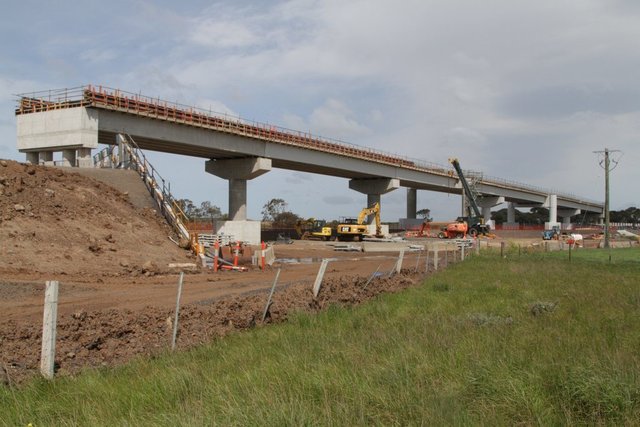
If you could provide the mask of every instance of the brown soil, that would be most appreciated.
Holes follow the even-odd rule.
[[[195,263],[197,259],[170,241],[171,230],[154,209],[140,207],[145,203],[132,203],[129,195],[101,182],[65,169],[26,165],[11,161],[0,161],[0,367],[6,370],[11,381],[17,383],[37,374],[39,363],[45,280],[58,280],[60,284],[56,354],[58,374],[77,373],[82,367],[121,364],[136,356],[154,354],[169,348],[179,272],[168,267],[170,263]],[[264,272],[250,266],[250,272],[214,272],[199,268],[186,270],[181,304],[179,348],[187,348],[237,330],[262,324],[262,315],[277,268],[282,269],[266,323],[284,321],[293,310],[317,311],[331,304],[357,304],[383,292],[393,292],[418,283],[424,274],[424,263],[420,263],[420,273],[408,272],[389,278],[377,278],[365,286],[374,272],[390,272],[398,253],[337,253],[323,242],[297,242],[291,245],[274,245],[277,258],[309,259],[297,264],[278,264]],[[321,258],[337,258],[329,265],[319,296],[314,298],[311,290]],[[415,254],[407,254],[405,266],[414,267],[418,260]],[[241,261],[248,266],[252,250],[248,247]]]

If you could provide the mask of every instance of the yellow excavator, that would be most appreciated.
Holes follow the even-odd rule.
[[[337,225],[336,232],[336,236],[338,240],[352,240],[357,241],[362,240],[363,236],[367,234],[368,230],[368,227],[364,220],[371,215],[375,215],[376,231],[375,237],[383,237],[382,235],[380,213],[380,204],[376,202],[372,207],[362,209],[357,218],[345,218]]]
[[[296,223],[295,228],[298,235],[301,240],[318,239],[326,241],[334,238],[335,236],[331,227],[327,225],[325,220],[317,220],[313,218],[310,218],[305,220],[300,220]]]

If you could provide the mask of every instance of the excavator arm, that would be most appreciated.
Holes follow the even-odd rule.
[[[364,224],[365,219],[372,214],[375,215],[376,229],[376,236],[381,236],[382,232],[381,229],[380,206],[380,204],[376,202],[372,207],[364,208],[360,213],[358,217],[357,224]]]

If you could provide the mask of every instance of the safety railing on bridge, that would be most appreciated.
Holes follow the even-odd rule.
[[[457,179],[452,167],[351,144],[346,142],[272,125],[248,120],[181,104],[101,86],[88,85],[74,88],[44,91],[18,95],[16,115],[67,108],[82,107],[94,107],[115,110],[136,115],[220,131],[283,144],[386,164],[402,168],[428,172]],[[516,187],[521,190],[545,194],[555,194],[566,199],[598,205],[602,203],[578,197],[572,194],[494,177],[484,176],[481,183],[500,186]],[[469,174],[478,173],[473,171],[464,171]]]
[[[122,144],[123,156],[119,158],[115,156],[115,146],[106,147],[105,156],[98,156],[98,160],[108,157],[110,162],[117,162],[117,166],[134,169],[139,173],[144,183],[156,202],[161,212],[168,222],[174,229],[181,238],[191,240],[190,234],[185,224],[189,220],[171,193],[170,186],[151,164],[130,135],[125,134],[121,134],[124,140],[121,140]],[[97,160],[94,156],[94,162]]]

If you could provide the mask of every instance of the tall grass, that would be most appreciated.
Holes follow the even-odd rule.
[[[122,368],[86,372],[76,378],[58,378],[54,383],[38,380],[19,389],[0,389],[0,417],[5,425],[172,425],[349,425],[482,424],[486,425],[537,424],[635,424],[640,417],[640,262],[611,263],[569,262],[559,256],[510,256],[503,260],[491,253],[477,256],[430,277],[422,286],[353,308],[334,307],[318,315],[297,314],[287,323],[232,335],[195,350],[138,361]]]

